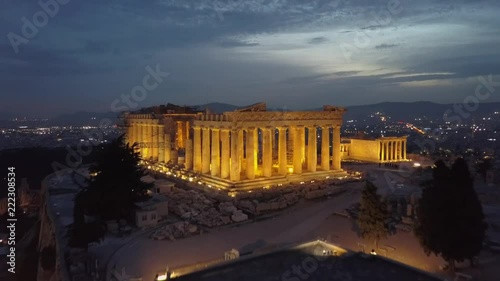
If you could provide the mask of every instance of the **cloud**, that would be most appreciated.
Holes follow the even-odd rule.
[[[314,44],[313,45],[317,44],[321,44],[326,42],[329,40],[325,37],[316,37],[311,39],[307,42],[310,44]]]
[[[228,48],[245,47],[252,47],[260,45],[258,44],[260,43],[252,42],[248,42],[231,39],[225,39],[218,43],[218,45],[224,48]]]
[[[375,49],[379,50],[386,49],[394,48],[400,45],[398,44],[388,44],[385,43],[375,46]]]
[[[361,73],[361,71],[339,71],[337,72],[330,73],[311,75],[307,76],[295,77],[284,80],[283,83],[299,84],[306,83],[316,83],[320,82],[322,83],[331,81],[337,79],[337,78],[350,77],[355,75]]]
[[[20,54],[15,54],[7,43],[0,46],[0,82],[15,100],[18,93],[45,94],[47,103],[58,101],[57,97],[73,92],[71,87],[77,88],[80,95],[88,95],[88,108],[101,106],[91,100],[101,100],[100,96],[119,95],[133,87],[128,81],[140,81],[146,64],[160,64],[173,75],[170,80],[144,103],[171,101],[188,104],[193,100],[230,100],[241,105],[265,99],[277,102],[285,100],[290,108],[302,106],[306,103],[323,104],[325,99],[341,100],[346,104],[406,97],[406,93],[425,86],[426,92],[433,93],[439,88],[442,97],[459,100],[462,90],[453,85],[479,75],[500,74],[500,57],[498,33],[500,2],[491,0],[466,1],[446,0],[399,1],[403,12],[384,17],[388,10],[387,1],[361,0],[357,1],[297,0],[151,0],[147,1],[121,0],[89,0],[85,1],[69,1],[28,44],[20,46]],[[39,8],[36,3],[5,1],[3,9],[10,11],[0,18],[0,33],[5,35],[11,32],[21,34],[23,16],[30,18]],[[351,56],[349,61],[342,46],[347,46]],[[436,97],[422,93],[421,99]],[[30,81],[22,84],[11,81]],[[67,87],[60,87],[60,83],[66,83]]]

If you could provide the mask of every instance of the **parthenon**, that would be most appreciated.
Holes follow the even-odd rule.
[[[341,169],[341,160],[346,155],[341,149],[340,129],[345,108],[324,105],[323,111],[267,111],[265,103],[260,103],[242,109],[220,114],[212,114],[206,111],[185,110],[181,112],[177,110],[168,110],[151,114],[128,114],[126,118],[127,128],[127,138],[129,143],[138,143],[139,151],[143,159],[154,162],[178,165],[185,171],[191,172],[212,186],[228,189],[237,188],[250,188],[282,184],[288,182],[297,182],[343,176],[347,174]]]

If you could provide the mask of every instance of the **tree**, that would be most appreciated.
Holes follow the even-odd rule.
[[[451,270],[455,271],[455,262],[467,259],[471,260],[480,252],[484,238],[486,227],[481,205],[473,187],[473,181],[464,158],[458,158],[450,169],[443,161],[436,162],[433,171],[433,180],[427,183],[424,188],[417,209],[417,221],[414,232],[427,255],[433,254],[442,256],[447,262]]]
[[[143,201],[148,198],[147,191],[154,184],[142,182],[141,177],[145,175],[145,170],[139,166],[140,156],[136,149],[136,144],[131,146],[124,143],[124,136],[122,135],[108,145],[100,146],[96,154],[96,162],[90,167],[89,171],[92,176],[87,181],[87,186],[81,194],[83,203],[87,214],[96,215],[104,220],[126,218],[134,207],[135,202]]]
[[[473,179],[469,171],[467,163],[463,158],[459,158],[453,163],[451,170],[451,177],[455,190],[454,194],[456,210],[460,239],[463,243],[460,247],[463,256],[470,261],[471,266],[474,266],[474,257],[478,255],[482,248],[487,227],[481,203],[474,188]]]
[[[68,234],[69,234],[69,244],[71,247],[87,249],[89,243],[93,242],[97,242],[104,236],[105,232],[105,228],[102,222],[97,220],[92,222],[85,222],[85,214],[83,193],[79,192],[75,197],[74,203],[73,214],[73,224],[70,226]]]
[[[490,158],[487,158],[477,164],[476,167],[476,171],[483,177],[484,181],[486,181],[487,171],[491,169],[492,167],[492,163]]]
[[[44,247],[40,253],[40,263],[43,269],[47,271],[53,271],[55,267],[56,263],[56,257],[57,259],[56,251],[55,247],[51,245],[51,246]]]
[[[386,222],[388,215],[386,204],[381,201],[381,197],[377,192],[377,187],[369,181],[366,181],[366,185],[362,193],[360,209],[357,220],[357,224],[359,228],[361,237],[365,239],[373,239],[377,249],[379,240],[387,237],[389,233],[389,228]]]

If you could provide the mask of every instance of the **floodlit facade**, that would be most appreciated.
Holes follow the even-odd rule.
[[[341,167],[341,160],[345,158],[379,162],[382,156],[391,159],[406,156],[399,150],[393,153],[397,147],[404,149],[402,142],[385,138],[375,141],[352,140],[349,147],[341,143],[340,132],[345,108],[325,105],[322,111],[299,111],[295,112],[277,111],[267,111],[265,103],[260,103],[236,111],[214,114],[184,110],[173,110],[151,114],[130,114],[126,115],[127,138],[130,143],[138,143],[142,158],[150,162],[167,163],[180,166],[183,170],[191,172],[208,185],[219,188],[230,189],[247,189],[267,187],[286,183],[346,176]]]
[[[340,130],[344,108],[325,106],[323,111],[297,112],[276,112],[266,111],[265,104],[261,103],[237,111],[220,114],[210,114],[206,112],[182,112],[174,111],[158,114],[130,114],[126,116],[127,130],[127,138],[130,143],[138,143],[141,155],[145,160],[182,165],[184,170],[192,172],[208,184],[224,188],[251,188],[288,182],[323,178],[336,175],[344,175],[340,165],[341,160],[340,149]]]
[[[384,137],[370,140],[366,139],[343,139],[341,145],[341,160],[353,160],[377,163],[387,163],[408,161],[406,153],[407,137],[403,136],[404,137]]]

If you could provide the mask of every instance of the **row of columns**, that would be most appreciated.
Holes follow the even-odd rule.
[[[142,158],[158,162],[164,162],[166,163],[172,160],[171,153],[171,139],[169,134],[165,134],[165,125],[161,124],[133,123],[127,128],[127,140],[128,144],[139,143],[139,152]]]
[[[406,140],[382,140],[379,144],[379,160],[383,162],[386,161],[399,161],[406,160],[406,156],[407,142]]]
[[[237,181],[241,180],[241,173],[244,168],[246,172],[246,179],[255,179],[258,163],[258,128],[262,133],[262,176],[267,177],[273,177],[273,141],[275,141],[275,130],[278,130],[278,175],[284,175],[288,174],[287,151],[287,136],[292,139],[293,153],[293,174],[303,174],[303,161],[307,153],[307,172],[317,172],[317,126],[308,126],[308,141],[307,152],[305,149],[305,126],[252,128],[241,129],[213,128],[194,126],[192,148],[189,141],[186,150],[186,159],[190,158],[192,153],[193,164],[186,162],[186,169],[192,169],[196,172]],[[330,127],[322,127],[321,158],[320,166],[322,170],[327,171],[331,170],[330,159],[334,170],[340,170],[340,127],[333,128],[333,157],[330,156]],[[246,160],[246,166],[243,168],[243,155]],[[244,145],[244,130],[246,134]]]

